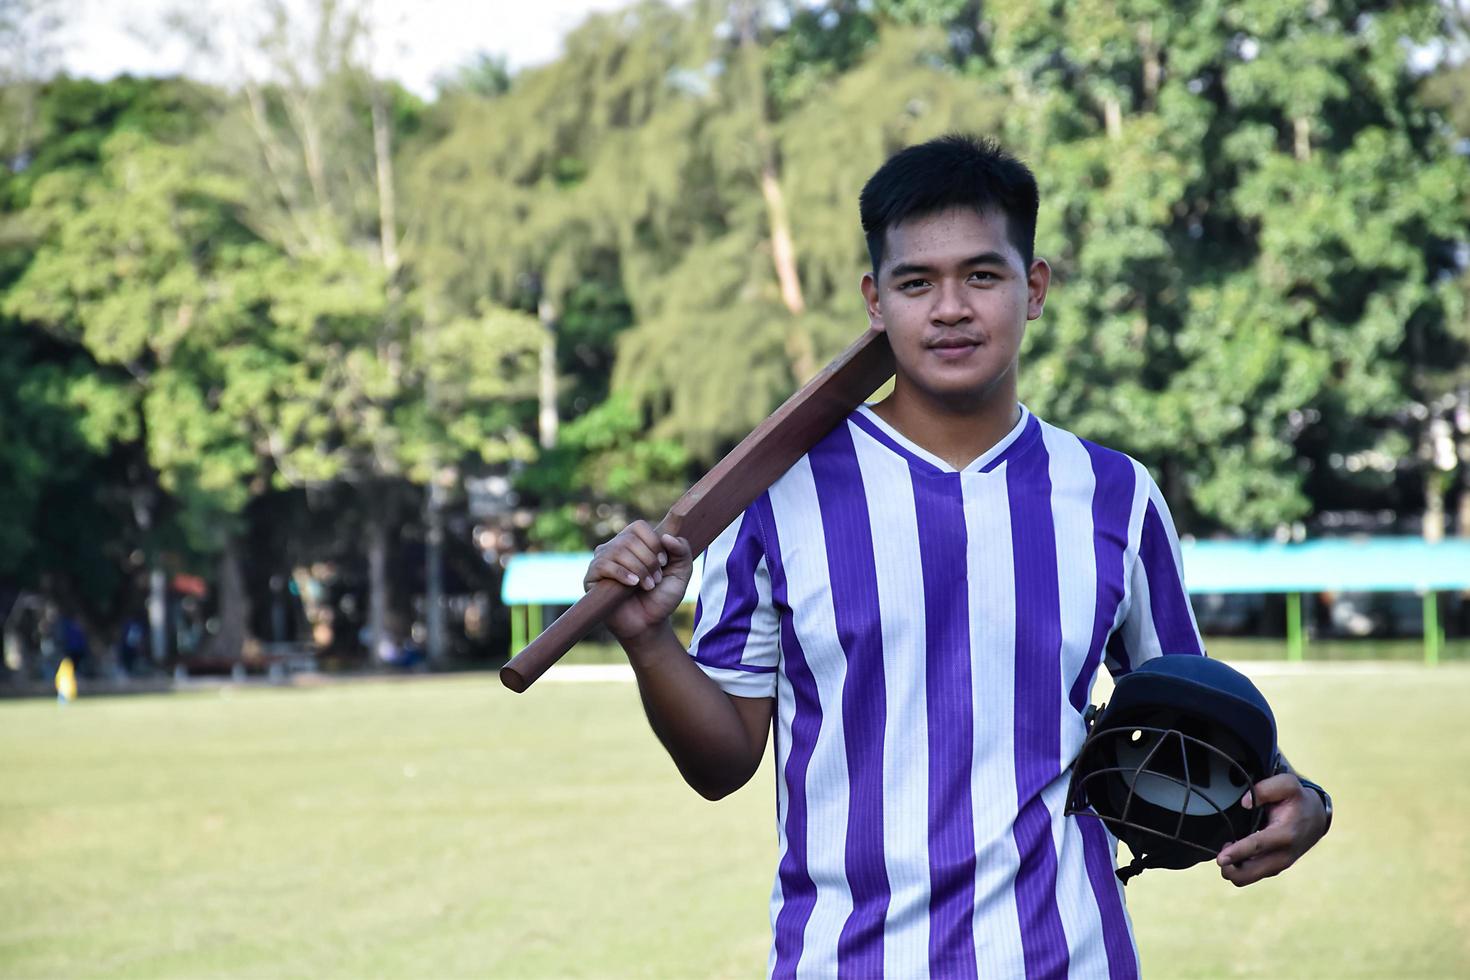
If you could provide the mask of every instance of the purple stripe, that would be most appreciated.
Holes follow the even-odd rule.
[[[1061,653],[1062,640],[1055,532],[1051,507],[1052,487],[1048,470],[1049,455],[1043,446],[1016,459],[1007,471],[1016,600],[1015,647],[1014,743],[1018,814],[1012,829],[1020,857],[1015,892],[1027,978],[1067,976],[1069,953],[1057,903],[1057,859],[1050,831],[1051,816],[1040,794],[1060,773]]]
[[[1091,683],[1124,597],[1124,579],[1128,534],[1136,477],[1132,462],[1125,456],[1084,441],[1083,445],[1090,456],[1095,479],[1092,507],[1094,554],[1096,570],[1096,597],[1091,642],[1081,669],[1070,689],[1069,700],[1075,710],[1081,713]]]
[[[769,494],[763,494],[752,507],[764,545],[771,579],[772,603],[781,616],[781,651],[793,692],[794,708],[791,725],[791,746],[783,776],[787,794],[786,849],[778,868],[783,901],[774,926],[775,962],[771,976],[779,978],[795,977],[804,942],[804,932],[816,901],[816,890],[808,870],[806,776],[821,723],[821,709],[816,682],[795,633],[778,536]]]
[[[882,637],[875,558],[865,490],[849,426],[840,425],[808,454],[822,519],[837,636],[847,661],[842,693],[842,713],[849,793],[845,861],[853,908],[841,931],[837,949],[839,977],[881,977],[884,963],[884,924],[891,895],[884,857],[883,755],[886,706]]]
[[[1035,416],[1029,416],[1024,429],[1011,444],[1006,447],[1002,452],[983,466],[979,471],[987,473],[994,470],[1002,463],[1018,457],[1041,437],[1041,427]]]
[[[1138,980],[1138,971],[1132,941],[1119,890],[1120,886],[1116,877],[1112,853],[1103,824],[1094,814],[1078,814],[1076,821],[1083,838],[1085,861],[1089,880],[1100,911],[1104,945],[1109,966],[1109,980]]]
[[[706,666],[739,670],[750,631],[752,616],[757,606],[756,570],[763,553],[753,519],[748,510],[742,517],[735,541],[724,564],[726,583],[726,590],[723,607],[716,622],[698,643],[695,659]]]
[[[1165,654],[1203,654],[1190,614],[1189,601],[1183,589],[1182,576],[1175,562],[1168,535],[1154,503],[1151,499],[1146,510],[1141,539],[1139,556],[1148,580],[1151,611],[1161,651]]]
[[[910,469],[915,496],[926,626],[926,705],[928,724],[928,827],[931,894],[929,948],[930,972],[936,976],[975,976],[977,969],[973,925],[976,856],[972,813],[973,713],[966,549],[967,540],[960,475],[915,468]]]
[[[939,473],[944,472],[932,462],[911,451],[895,440],[877,424],[859,410],[854,413],[848,418],[865,432],[886,447],[906,460],[911,467],[916,467],[927,473]]]

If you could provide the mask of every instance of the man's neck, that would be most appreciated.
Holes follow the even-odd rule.
[[[896,381],[894,393],[873,407],[874,413],[913,442],[957,469],[963,469],[997,444],[1014,428],[1021,415],[1014,383],[996,385],[995,389],[973,399],[953,402],[930,398],[900,380]]]

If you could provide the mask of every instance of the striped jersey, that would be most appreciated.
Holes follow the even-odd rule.
[[[960,471],[923,449],[862,406],[808,453],[720,535],[705,553],[691,656],[730,695],[774,698],[779,862],[772,892],[770,974],[777,977],[1135,977],[1139,964],[1120,885],[1114,875],[1116,841],[1096,817],[1063,815],[1068,768],[1085,738],[1084,713],[1099,663],[1119,676],[1154,655],[1204,652],[1183,584],[1177,536],[1161,493],[1140,463],[1041,421],[1026,410],[1004,439]]]

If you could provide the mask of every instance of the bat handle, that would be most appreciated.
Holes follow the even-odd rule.
[[[633,588],[604,578],[502,668],[499,675],[504,686],[517,693],[522,693],[627,598]]]

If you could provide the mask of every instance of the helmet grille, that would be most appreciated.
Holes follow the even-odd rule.
[[[1135,854],[1148,853],[1163,867],[1185,867],[1214,856],[1226,844],[1254,832],[1263,816],[1260,808],[1245,809],[1239,802],[1255,781],[1230,752],[1232,739],[1228,732],[1207,732],[1208,740],[1173,727],[1122,725],[1092,734],[1078,759],[1068,797],[1068,812],[1095,812]]]

